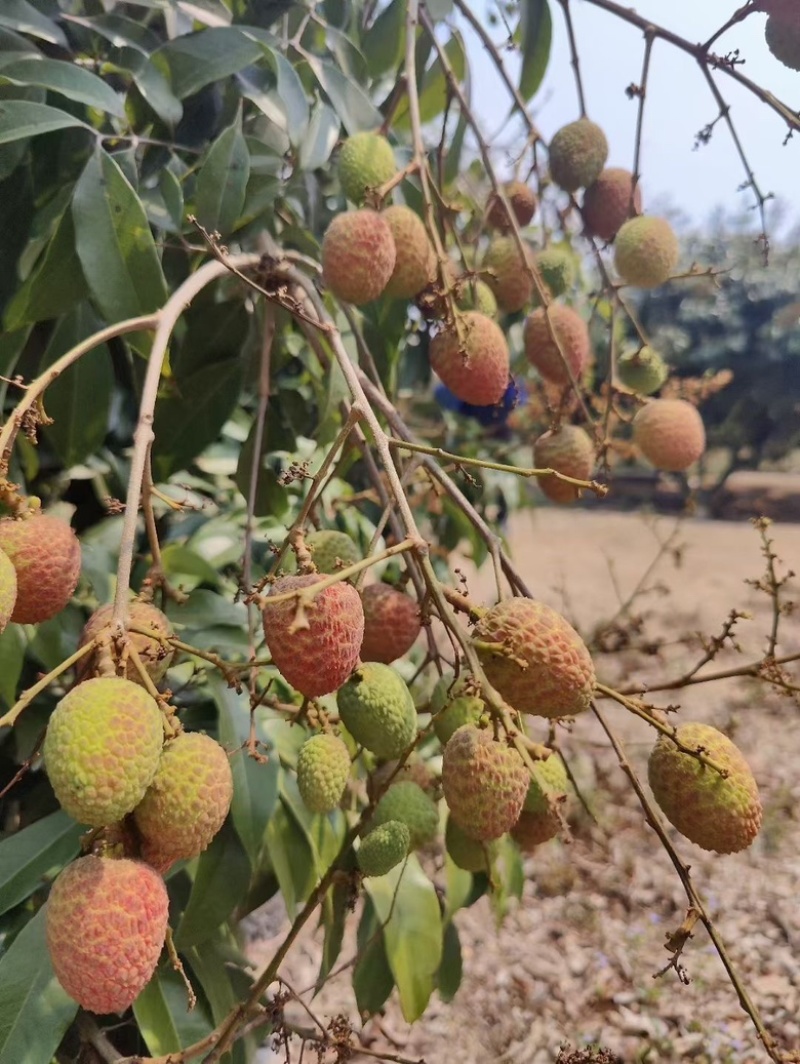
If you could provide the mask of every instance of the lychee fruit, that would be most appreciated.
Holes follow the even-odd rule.
[[[164,747],[155,776],[134,813],[134,820],[141,838],[142,857],[163,874],[175,861],[192,858],[205,850],[221,828],[230,808],[233,791],[232,773],[227,753],[215,739],[198,732],[182,732],[169,741]]]
[[[645,288],[654,288],[668,280],[678,263],[680,251],[677,238],[669,222],[662,218],[647,216],[640,216],[629,220],[621,226],[615,242],[615,267],[621,278],[630,285]]]
[[[393,178],[397,171],[393,150],[391,145],[385,137],[375,132],[363,131],[352,135],[343,143],[339,153],[338,169],[341,186],[347,198],[359,207],[363,203],[368,191],[378,188]]]
[[[384,583],[368,585],[361,593],[365,619],[361,656],[362,660],[389,664],[405,655],[413,645],[421,631],[421,621],[418,603],[409,595]]]
[[[416,783],[409,779],[392,784],[378,802],[370,824],[376,826],[395,820],[406,824],[410,833],[410,847],[415,850],[425,845],[435,837],[438,830],[439,818],[437,805],[425,791]]]
[[[473,310],[493,319],[498,314],[498,303],[492,290],[485,281],[478,280],[473,277],[460,281],[457,287],[457,304],[458,308],[465,311]]]
[[[568,778],[562,759],[554,753],[545,760],[535,762],[522,812],[519,819],[510,833],[522,850],[529,851],[536,846],[557,836],[562,826],[555,804],[563,801],[569,790]]]
[[[587,235],[606,241],[612,241],[621,226],[630,218],[641,213],[642,201],[640,184],[633,191],[633,176],[630,171],[620,168],[606,168],[585,191],[583,199],[582,213]]]
[[[314,698],[336,691],[352,672],[358,662],[364,627],[364,615],[359,594],[349,583],[338,582],[318,593],[310,602],[299,607],[297,598],[292,598],[279,602],[270,602],[271,597],[307,588],[323,579],[318,573],[283,577],[276,582],[262,605],[263,624],[266,642],[274,664],[289,684],[306,697]]]
[[[513,747],[494,739],[491,731],[468,724],[456,730],[445,745],[442,766],[442,783],[445,799],[453,818],[469,836],[480,841],[490,841],[504,834],[516,823],[522,808],[528,785],[528,772],[520,755]]]
[[[550,247],[536,253],[534,260],[544,283],[550,295],[555,298],[564,294],[572,285],[575,279],[575,262],[573,256],[566,249],[559,247]],[[534,301],[538,302],[538,297],[535,290],[533,294]]]
[[[485,704],[476,689],[470,673],[462,672],[457,678],[451,670],[442,675],[437,682],[431,695],[429,708],[432,715],[434,731],[443,746],[458,728],[466,724],[476,724],[485,710]]]
[[[163,642],[174,634],[171,624],[163,612],[150,603],[135,599],[129,605],[128,621],[130,626],[152,632],[152,637],[136,631],[128,631],[128,638],[153,682],[158,683],[163,679],[174,657],[175,650]],[[108,604],[98,608],[89,618],[80,636],[79,647],[82,647],[95,638],[112,623],[113,605]],[[94,674],[96,670],[99,656],[96,649],[78,663],[77,674],[79,680]],[[129,657],[125,667],[125,677],[135,683],[143,683],[134,662]]]
[[[608,142],[602,129],[588,118],[582,118],[559,129],[551,140],[549,151],[549,168],[552,179],[563,191],[572,192],[589,186],[600,176],[608,156]]]
[[[337,298],[355,305],[362,305],[380,297],[393,273],[396,259],[396,250],[390,226],[378,212],[366,208],[339,214],[331,222],[323,238],[321,252],[322,271],[325,284]]]
[[[370,773],[367,779],[367,794],[371,801],[382,795],[387,786],[396,783],[409,781],[413,782],[424,791],[430,790],[434,784],[436,778],[422,759],[417,756],[413,755],[406,760],[398,772],[398,758],[384,762]]]
[[[591,657],[581,637],[565,618],[544,603],[519,597],[497,603],[483,614],[474,629],[476,649],[487,678],[508,704],[518,711],[551,718],[571,716],[589,709],[595,685],[595,671]]]
[[[62,807],[79,823],[99,827],[116,822],[132,811],[142,799],[157,771],[164,737],[161,712],[155,700],[140,686],[124,678],[97,677],[77,685],[61,699],[50,717],[43,746],[44,763],[55,795]]]
[[[8,556],[4,551],[0,550],[0,633],[4,631],[11,618],[17,598],[17,580],[16,571],[13,564]]]
[[[424,224],[418,215],[406,205],[389,206],[381,215],[391,228],[396,250],[396,257],[393,271],[383,293],[393,298],[411,299],[436,278],[436,256]]]
[[[640,395],[650,395],[659,390],[665,382],[669,373],[668,367],[659,353],[652,347],[646,345],[638,350],[630,351],[621,355],[616,364],[616,374],[623,385]]]
[[[510,356],[505,337],[495,321],[475,311],[468,311],[460,315],[455,327],[446,327],[440,330],[430,343],[429,351],[431,366],[443,382],[459,398],[466,402],[480,406],[494,405],[502,399],[508,385],[510,369]]]
[[[737,747],[715,727],[698,723],[689,723],[677,727],[676,737],[685,747],[701,751],[728,773],[725,778],[714,768],[683,751],[667,736],[660,736],[651,753],[648,765],[648,779],[655,798],[664,815],[681,834],[704,849],[724,853],[738,852],[748,847],[757,835],[762,823],[762,808],[757,785],[747,762]]]
[[[17,594],[11,617],[12,622],[24,624],[41,622],[58,614],[68,603],[77,585],[81,567],[81,548],[76,535],[68,523],[52,515],[38,513],[20,518],[4,518],[0,520],[0,550],[4,551],[16,570]]]
[[[788,68],[795,71],[800,71],[800,13],[796,14],[797,22],[774,12],[767,19],[765,29],[765,40],[772,55]]]
[[[64,990],[85,1009],[98,1014],[122,1013],[133,1003],[153,975],[165,940],[168,916],[168,896],[163,880],[149,865],[139,861],[89,855],[74,861],[55,879],[46,906],[46,940],[55,974]]]
[[[633,439],[645,458],[657,469],[674,472],[686,470],[704,454],[706,440],[704,424],[698,410],[686,400],[678,399],[659,398],[650,401],[638,411],[633,420]]]
[[[455,865],[463,870],[473,873],[488,873],[493,859],[497,851],[498,845],[497,840],[482,842],[469,836],[450,815],[448,818],[445,831],[445,847],[448,854]]]
[[[389,821],[370,831],[362,840],[357,855],[358,864],[362,874],[368,877],[384,876],[406,858],[410,847],[410,833],[407,825],[398,821]]]
[[[567,386],[570,382],[564,359],[569,366],[576,380],[580,381],[589,361],[591,348],[587,325],[577,312],[571,308],[560,304],[552,304],[547,310],[543,307],[538,308],[526,317],[523,334],[525,352],[529,361],[545,380],[561,386]],[[561,348],[564,360],[559,353],[559,348],[551,336],[546,314],[549,314],[550,324]]]
[[[346,745],[341,739],[330,733],[321,733],[312,736],[306,740],[300,749],[297,761],[297,781],[300,794],[305,804],[313,813],[329,813],[339,805],[350,775],[351,767],[350,756]]]
[[[337,702],[341,721],[356,741],[380,758],[388,759],[399,757],[413,741],[416,735],[417,719],[414,703],[407,686],[398,673],[388,665],[375,662],[367,662],[360,665],[349,679],[338,689]]]
[[[500,308],[510,314],[520,310],[530,301],[533,290],[533,281],[528,266],[533,257],[532,251],[527,253],[528,262],[523,258],[514,237],[496,237],[489,245],[483,258],[481,266],[486,281],[493,293]]]
[[[353,539],[345,533],[334,529],[323,529],[310,532],[305,538],[305,544],[310,550],[315,567],[319,573],[330,574],[361,561],[363,556]],[[293,552],[289,552],[283,561],[282,569],[289,573],[296,572],[296,559]]]
[[[507,182],[503,186],[503,191],[510,204],[514,216],[520,227],[528,226],[535,214],[538,206],[538,200],[534,191],[524,182],[517,180]],[[502,201],[497,194],[493,192],[490,197],[487,206],[487,221],[488,225],[503,232],[508,232],[512,227],[509,221],[508,215]]]
[[[583,480],[590,479],[595,463],[594,445],[586,432],[578,426],[565,424],[554,430],[547,431],[534,442],[533,461],[535,468],[551,468],[562,474]],[[538,478],[539,487],[548,498],[557,503],[572,503],[579,497],[580,489],[553,476]]]

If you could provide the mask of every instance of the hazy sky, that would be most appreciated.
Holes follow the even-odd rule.
[[[653,50],[645,118],[642,160],[643,189],[650,208],[668,202],[700,223],[718,206],[737,213],[754,203],[751,192],[738,190],[745,176],[725,123],[717,124],[710,143],[693,151],[696,134],[719,113],[701,71],[692,58],[658,39]],[[605,128],[610,144],[609,165],[632,166],[638,101],[626,98],[625,87],[640,80],[644,40],[637,29],[582,0],[571,1],[589,115]],[[784,147],[787,128],[777,115],[719,71],[714,75],[727,103],[763,192],[774,192],[795,220],[800,216],[800,133]],[[800,110],[800,76],[771,57],[764,40],[765,15],[753,15],[720,38],[718,52],[738,50],[747,62],[739,69],[795,110]],[[558,127],[579,116],[578,104],[561,6],[551,0],[554,28],[551,58],[545,81],[532,103],[533,116],[547,139]],[[739,5],[733,0],[621,0],[626,5],[694,42],[708,39]],[[474,82],[473,99],[486,131],[497,135],[508,109],[484,51],[470,44]],[[509,70],[516,74],[519,62],[513,53],[503,52]],[[495,42],[502,42],[504,34],[500,27],[488,27]],[[480,0],[485,13],[494,8],[493,0]],[[508,139],[501,133],[498,142]]]

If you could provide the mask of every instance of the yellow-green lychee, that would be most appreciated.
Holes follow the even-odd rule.
[[[641,189],[638,181],[634,191],[632,173],[622,168],[608,168],[603,170],[596,180],[586,189],[583,199],[582,213],[586,230],[589,235],[605,241],[612,241],[621,226],[630,218],[641,213],[642,207]]]
[[[349,777],[351,768],[350,756],[346,745],[341,739],[330,733],[321,733],[308,738],[300,749],[297,761],[297,781],[300,794],[305,804],[312,812],[329,813],[339,805]]]
[[[485,280],[495,296],[498,306],[503,310],[510,313],[518,312],[530,301],[533,290],[533,280],[528,267],[533,258],[533,252],[528,250],[523,258],[514,237],[495,237],[489,245],[482,260],[481,268]]]
[[[465,402],[480,406],[490,406],[500,402],[508,386],[510,370],[510,354],[504,334],[495,321],[475,311],[461,313],[455,326],[442,328],[432,340],[429,349],[431,367],[452,393]]]
[[[488,680],[511,706],[519,712],[555,718],[575,715],[589,708],[595,685],[595,671],[591,657],[581,637],[563,616],[542,602],[518,597],[500,602],[483,613],[474,629],[475,646]]]
[[[562,823],[555,806],[562,803],[569,790],[568,776],[562,760],[556,753],[552,753],[547,759],[535,762],[522,812],[519,819],[510,833],[522,850],[527,851],[557,836],[562,827]]]
[[[13,564],[6,553],[0,549],[0,633],[5,629],[11,618],[16,601],[17,593],[17,582],[16,571]]]
[[[688,723],[677,727],[676,738],[686,748],[702,752],[728,774],[724,777],[716,769],[681,749],[667,735],[660,736],[651,753],[648,765],[648,779],[655,798],[664,815],[681,834],[704,849],[724,853],[734,853],[747,848],[758,834],[762,821],[762,808],[757,785],[747,762],[737,747],[722,733],[712,726],[698,723]]]
[[[339,153],[338,170],[342,188],[347,198],[359,207],[364,202],[367,192],[376,189],[393,178],[397,170],[392,146],[384,136],[375,132],[361,131],[352,135],[343,143]]]
[[[87,855],[67,866],[55,880],[46,903],[46,941],[55,974],[64,990],[86,1010],[99,1014],[122,1013],[132,1004],[150,980],[156,967],[166,937],[169,903],[164,881],[151,867],[140,861]]]
[[[640,216],[629,220],[621,226],[615,242],[615,267],[621,278],[630,285],[649,289],[663,284],[673,273],[678,263],[680,250],[677,238],[669,222],[662,218],[649,216]]]
[[[357,855],[358,866],[364,876],[373,877],[385,875],[400,863],[407,856],[410,846],[410,833],[407,825],[398,821],[388,821],[370,831],[362,840]]]
[[[128,635],[129,643],[137,653],[148,675],[154,683],[159,683],[164,678],[176,652],[166,641],[174,634],[171,624],[162,611],[150,603],[136,599],[129,604],[128,621],[130,628]],[[80,636],[79,647],[83,647],[110,626],[114,608],[111,603],[98,608],[89,618]],[[101,655],[96,648],[78,663],[77,674],[80,680],[96,673]],[[130,681],[141,684],[143,680],[132,658],[128,656],[124,666],[124,675]],[[112,654],[116,651],[113,640],[109,645]],[[152,635],[143,634],[150,631]]]
[[[480,841],[490,841],[504,834],[516,823],[522,808],[528,785],[528,773],[520,754],[508,744],[494,739],[491,729],[481,729],[468,723],[456,730],[445,745],[442,764],[442,783],[445,799],[453,818],[469,836]]]
[[[340,569],[354,564],[361,560],[363,556],[359,548],[349,535],[336,529],[322,529],[310,532],[305,538],[305,544],[309,549],[315,566],[318,572],[324,574],[332,574]],[[296,558],[291,550],[286,556],[281,567],[286,573],[294,573],[296,569]]]
[[[462,671],[457,678],[452,671],[447,671],[438,680],[431,695],[429,708],[433,718],[433,728],[440,742],[444,745],[456,730],[464,724],[476,724],[485,710],[485,704],[470,674]]]
[[[517,180],[513,180],[504,184],[502,188],[506,198],[509,202],[514,216],[519,226],[523,227],[529,224],[536,212],[538,205],[538,200],[534,191],[524,182]],[[488,225],[503,232],[509,231],[512,227],[509,221],[508,214],[499,196],[493,192],[490,197],[487,206],[487,221]]]
[[[411,649],[421,630],[421,619],[419,606],[416,600],[404,592],[385,583],[368,585],[361,594],[365,620],[361,656],[362,660],[390,664],[407,653]]]
[[[77,685],[60,700],[50,718],[43,747],[44,763],[56,797],[64,809],[79,823],[98,828],[121,820],[139,804],[157,771],[164,737],[161,712],[155,700],[140,686],[124,678],[96,677]]]
[[[633,422],[633,435],[634,441],[646,459],[658,469],[674,472],[684,471],[704,454],[706,438],[703,420],[697,409],[688,401],[680,399],[661,398],[651,400],[636,413]]]
[[[206,849],[222,826],[230,807],[233,791],[232,774],[227,753],[219,743],[209,736],[196,732],[181,732],[164,746],[156,773],[142,800],[134,811],[134,820],[141,839],[141,856],[163,874],[176,861],[195,857]]]
[[[408,827],[410,834],[410,848],[416,849],[425,845],[435,837],[438,830],[439,818],[437,805],[431,798],[417,783],[410,780],[403,780],[392,784],[379,801],[369,825],[376,826],[392,821],[400,821]]]
[[[445,847],[448,854],[457,867],[472,873],[488,873],[498,848],[498,840],[482,842],[469,836],[450,815],[448,818],[445,831]]]
[[[549,151],[549,168],[552,179],[559,187],[568,192],[573,192],[590,185],[598,178],[604,167],[608,156],[608,144],[604,131],[596,124],[585,117],[568,124],[558,130],[551,140]]]
[[[394,269],[383,293],[393,298],[412,299],[436,278],[436,255],[424,224],[417,214],[406,205],[389,206],[381,214],[392,231],[396,252]]]
[[[391,666],[375,662],[367,662],[359,665],[347,681],[337,691],[337,703],[341,720],[355,740],[380,758],[388,759],[399,757],[414,740],[417,727],[417,714],[412,697],[404,681]]]
[[[595,463],[594,445],[585,430],[578,426],[563,424],[556,429],[545,432],[534,443],[533,456],[534,468],[550,468],[567,476],[582,480],[590,479]],[[573,503],[581,493],[578,487],[554,477],[538,477],[538,484],[543,493],[555,503]]]
[[[392,275],[396,259],[396,251],[391,229],[381,214],[373,210],[363,208],[338,214],[331,222],[323,237],[321,252],[323,280],[335,297],[355,305],[362,305],[380,297]]]
[[[37,623],[54,617],[67,605],[77,585],[81,567],[81,548],[75,533],[67,522],[49,514],[37,513],[19,518],[0,518],[0,546],[12,563],[16,572],[17,594],[10,620],[16,623]]]
[[[523,334],[525,352],[529,361],[545,380],[561,386],[566,386],[571,382],[564,362],[569,366],[575,379],[579,382],[589,362],[591,348],[588,327],[579,314],[571,308],[560,304],[551,304],[549,308],[539,307],[526,317]],[[559,342],[554,341],[551,330]],[[559,352],[559,343],[563,356]],[[548,314],[550,323],[548,328]]]
[[[782,18],[778,13],[769,15],[765,28],[765,40],[772,55],[788,68],[795,71],[800,71],[800,18],[795,22],[788,18]]]
[[[493,319],[498,313],[498,303],[492,290],[485,281],[467,277],[458,283],[457,290],[457,304],[458,308],[465,311],[473,310]]]
[[[549,247],[535,254],[534,261],[550,295],[555,298],[562,295],[573,285],[575,278],[575,261],[572,254],[563,247]],[[532,296],[537,300],[535,291]]]
[[[616,375],[624,386],[641,395],[650,395],[659,390],[665,382],[669,373],[668,367],[659,353],[650,346],[646,345],[637,350],[629,351],[621,355],[616,364]]]

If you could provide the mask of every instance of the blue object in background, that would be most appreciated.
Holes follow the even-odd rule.
[[[527,400],[527,392],[523,385],[511,379],[502,399],[496,404],[488,406],[473,405],[460,399],[442,383],[438,384],[434,391],[434,397],[439,405],[444,409],[475,420],[484,427],[500,427],[504,425],[513,409]]]

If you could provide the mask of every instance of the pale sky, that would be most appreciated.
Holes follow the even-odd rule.
[[[738,190],[746,178],[725,123],[719,122],[708,145],[693,150],[696,133],[715,118],[719,110],[694,59],[657,39],[652,53],[642,152],[642,181],[646,209],[664,208],[667,204],[686,213],[695,224],[705,222],[716,207],[740,213],[754,202],[751,192]],[[638,101],[626,98],[625,87],[640,80],[644,40],[637,29],[582,0],[573,0],[571,4],[589,116],[604,128],[610,144],[609,165],[632,167]],[[763,193],[773,191],[794,223],[800,218],[800,133],[784,147],[787,127],[778,116],[722,72],[713,75],[732,110],[732,115]],[[795,110],[800,110],[800,73],[789,70],[770,55],[764,40],[765,15],[752,15],[718,41],[718,53],[738,49],[747,62],[739,69]],[[547,139],[561,126],[580,116],[561,5],[551,0],[554,28],[551,58],[546,79],[532,103],[532,114]],[[733,0],[621,0],[641,14],[695,42],[707,39],[739,5]],[[472,97],[486,133],[497,134],[508,111],[490,61],[479,45],[469,44],[474,80]],[[519,61],[513,52],[502,52],[509,71],[516,75]],[[485,23],[496,43],[503,41],[503,30]],[[493,0],[480,0],[485,13],[494,7]],[[507,129],[496,140],[507,142]],[[468,40],[475,37],[464,27]]]

